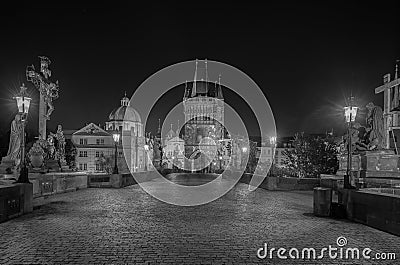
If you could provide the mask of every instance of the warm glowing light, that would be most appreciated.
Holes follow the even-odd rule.
[[[346,106],[348,107],[344,107],[345,116],[346,120],[346,122],[354,122],[356,118],[358,107],[350,106]]]
[[[145,144],[147,145],[144,145],[144,148],[147,152],[149,149],[149,145]]]
[[[219,159],[222,160],[222,156],[220,156]]]
[[[17,102],[18,110],[20,114],[28,114],[31,100],[31,98],[22,96],[17,96],[15,98]]]
[[[244,153],[247,152],[247,147],[243,147],[242,150]]]
[[[271,136],[270,139],[270,143],[271,145],[275,145],[276,143],[277,137],[275,136]]]
[[[113,133],[113,136],[112,134],[114,142],[117,143],[118,143],[120,138],[120,134],[118,133]]]

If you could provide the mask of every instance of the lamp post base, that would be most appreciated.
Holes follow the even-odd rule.
[[[113,172],[113,174],[119,174],[118,169],[117,167],[114,167]]]
[[[17,181],[14,183],[30,183],[28,175],[28,168],[24,166],[24,167],[21,168],[19,177]]]

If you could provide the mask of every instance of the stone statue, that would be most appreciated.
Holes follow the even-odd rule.
[[[380,106],[376,106],[371,102],[366,105],[368,112],[366,119],[366,136],[369,142],[369,150],[383,149],[385,147],[384,126],[384,121],[383,112]]]
[[[58,80],[54,83],[49,80],[51,73],[49,66],[51,62],[47,57],[43,56],[39,56],[41,63],[41,67],[40,71],[42,75],[40,73],[36,72],[34,66],[28,66],[26,70],[26,76],[28,81],[32,82],[39,91],[43,97],[44,101],[43,103],[47,105],[47,110],[44,115],[46,120],[50,120],[50,117],[54,109],[53,103],[52,102],[59,97],[59,87]]]
[[[22,127],[23,125],[22,120],[22,116],[21,114],[17,114],[11,124],[10,140],[7,155],[2,159],[9,160],[14,160],[16,163],[16,165],[19,165],[21,157],[21,147]]]
[[[52,101],[58,98],[59,97],[58,90],[59,92],[58,85],[58,81],[55,83],[50,83],[47,87],[45,91],[44,99],[46,104],[47,104],[48,108],[46,115],[46,119],[49,120],[50,120],[50,116],[54,110],[54,107]]]
[[[57,140],[57,145],[55,157],[58,160],[62,163],[66,162],[65,159],[65,143],[66,145],[65,137],[62,130],[62,126],[60,125],[58,125],[56,133],[51,133],[49,134]]]
[[[48,135],[47,142],[47,151],[48,151],[47,155],[47,159],[49,159],[53,160],[55,157],[55,152],[54,139],[53,135],[49,134],[51,135]]]

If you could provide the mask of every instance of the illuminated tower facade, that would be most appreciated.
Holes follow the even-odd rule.
[[[206,163],[205,159],[201,159],[201,156],[214,153],[215,155],[215,149],[220,140],[224,138],[224,100],[219,77],[218,82],[210,82],[208,78],[207,60],[200,62],[196,60],[194,78],[192,82],[186,82],[183,100],[185,121],[184,129],[185,151],[186,158],[196,159],[195,165],[186,165],[185,168],[194,168],[196,169],[203,168],[204,165],[200,165],[197,163]]]

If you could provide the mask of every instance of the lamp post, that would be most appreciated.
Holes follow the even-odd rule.
[[[276,143],[277,138],[276,136],[272,136],[269,138],[270,144],[272,147],[272,151],[271,168],[269,172],[271,177],[272,174],[273,176],[273,170],[275,157]]]
[[[347,170],[346,174],[344,177],[344,188],[347,189],[352,188],[351,184],[350,183],[350,178],[352,174],[352,152],[351,133],[352,123],[355,121],[357,113],[358,107],[354,106],[354,97],[350,97],[349,104],[348,106],[344,107],[344,113],[345,117],[348,127],[348,147]]]
[[[21,161],[20,163],[21,165],[19,177],[16,183],[30,183],[29,181],[28,172],[28,168],[26,167],[25,154],[25,126],[27,117],[29,110],[31,98],[27,97],[25,97],[25,92],[27,88],[26,88],[24,84],[20,87],[20,95],[19,95],[15,97],[18,109],[18,111],[19,115],[20,113],[22,126],[21,131]]]
[[[146,144],[144,145],[145,153],[145,171],[147,171],[147,157],[149,149],[149,146],[147,142],[147,138],[146,140]]]
[[[113,133],[113,139],[115,143],[115,163],[113,171],[113,174],[118,174],[119,172],[118,173],[117,158],[118,154],[117,145],[119,143],[120,135],[118,132]]]
[[[243,154],[246,153],[247,153],[247,147],[242,147],[242,152],[241,163],[241,167],[243,167]]]

